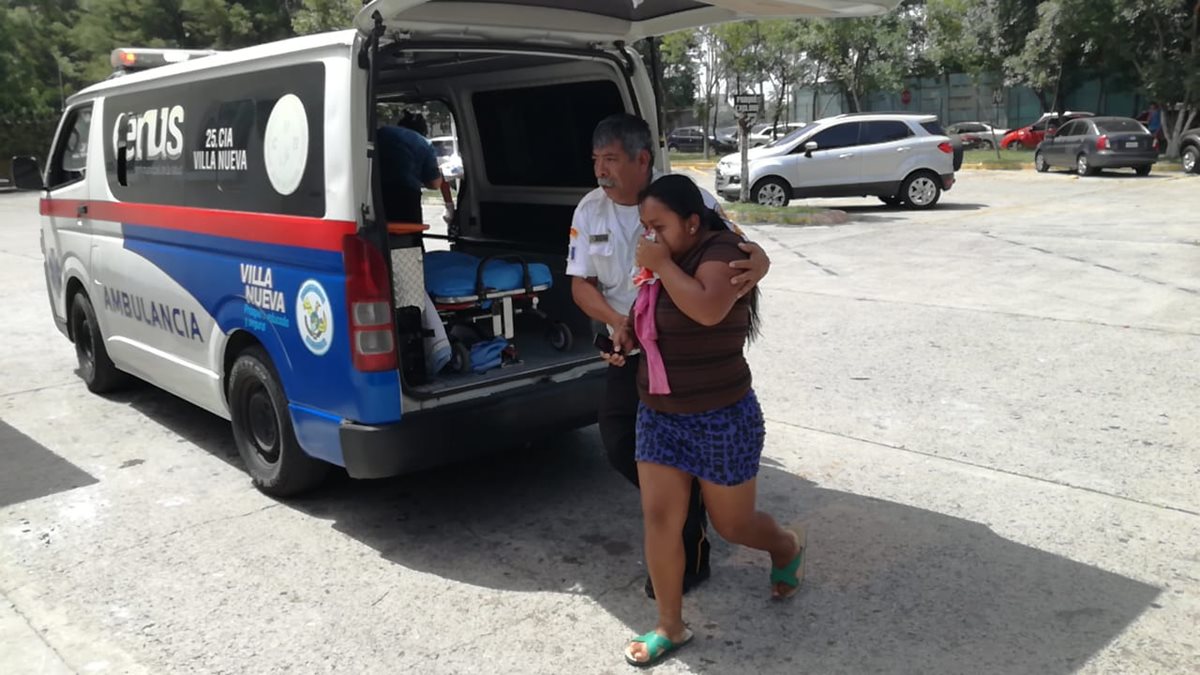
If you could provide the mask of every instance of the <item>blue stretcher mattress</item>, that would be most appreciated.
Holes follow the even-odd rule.
[[[425,254],[424,261],[425,284],[427,292],[434,298],[475,297],[477,271],[482,258],[455,251],[432,251]],[[523,270],[520,264],[509,260],[493,259],[488,262],[484,271],[483,280],[488,291],[500,291],[523,289]],[[548,286],[552,284],[552,276],[548,267],[540,263],[527,263],[532,286]]]

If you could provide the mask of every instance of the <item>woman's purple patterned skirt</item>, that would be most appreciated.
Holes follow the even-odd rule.
[[[725,408],[695,414],[676,414],[657,412],[639,403],[636,431],[636,461],[671,466],[707,482],[725,486],[737,485],[757,476],[765,435],[765,422],[755,394],[752,390],[738,402]]]

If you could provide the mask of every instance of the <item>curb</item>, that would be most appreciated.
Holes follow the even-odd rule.
[[[781,223],[777,222],[747,222],[741,219],[737,221],[740,226],[749,227],[760,225],[771,225],[781,227],[801,227],[838,225],[845,224],[851,220],[847,212],[836,209],[827,209],[820,213],[812,214],[800,222]]]
[[[1024,163],[1017,165],[998,166],[989,164],[980,163],[969,164],[965,163],[961,165],[960,170],[998,170],[1005,171],[1034,170],[1034,163]]]

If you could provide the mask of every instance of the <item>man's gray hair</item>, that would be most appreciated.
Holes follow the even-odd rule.
[[[601,120],[597,125],[593,134],[593,148],[599,148],[604,147],[614,142],[619,142],[627,155],[631,159],[636,159],[640,151],[644,150],[648,152],[652,164],[655,156],[653,141],[648,123],[641,118],[630,114],[622,113],[612,115]]]

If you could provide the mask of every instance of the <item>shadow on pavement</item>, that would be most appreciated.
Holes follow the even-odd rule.
[[[811,551],[805,589],[787,604],[767,600],[767,557],[715,541],[712,579],[685,599],[685,613],[698,639],[677,657],[698,672],[740,672],[1073,673],[1141,614],[1159,594],[1158,588],[1001,538],[984,525],[913,507],[823,488],[765,461],[760,477],[760,507],[782,520],[807,524]],[[333,527],[397,565],[478,587],[521,592],[553,592],[585,595],[629,627],[630,635],[612,635],[613,667],[622,667],[619,652],[628,636],[654,626],[655,608],[642,592],[640,512],[636,492],[607,467],[594,426],[529,448],[423,474],[376,481],[353,481],[339,474],[314,495],[284,503]],[[129,395],[130,405],[224,461],[240,466],[226,422],[147,386]],[[545,635],[560,633],[548,625]]]
[[[64,459],[6,423],[0,420],[0,493],[0,508],[97,483],[96,478]]]
[[[1153,170],[1148,176],[1137,176],[1132,169],[1103,169],[1098,173],[1084,177],[1080,176],[1072,169],[1065,169],[1054,167],[1048,173],[1083,179],[1095,178],[1102,179],[1126,179],[1143,181],[1168,179],[1181,174],[1181,171],[1161,170]]]

